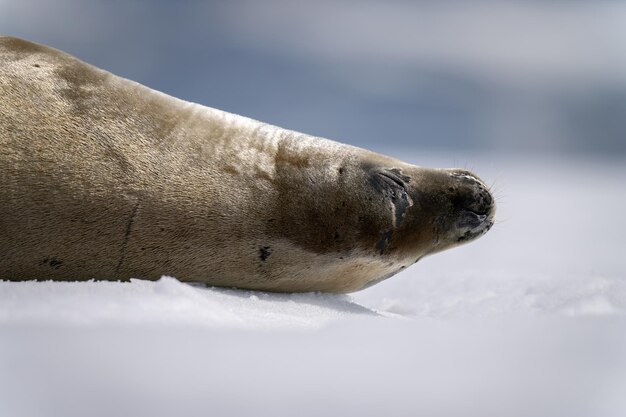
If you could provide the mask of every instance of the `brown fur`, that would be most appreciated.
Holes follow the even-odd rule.
[[[0,36],[0,279],[122,280],[134,277],[155,279],[168,274],[185,281],[200,281],[213,285],[277,291],[322,291],[345,292],[359,289],[393,274],[423,256],[459,243],[457,199],[489,198],[488,221],[493,221],[493,203],[483,185],[467,172],[420,168],[357,148],[277,128],[239,116],[184,102],[98,69],[54,49],[13,38]],[[406,191],[378,173],[393,170]]]

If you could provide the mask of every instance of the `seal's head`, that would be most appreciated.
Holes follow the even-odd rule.
[[[459,169],[433,169],[407,164],[395,159],[359,150],[354,156],[340,159],[322,160],[305,168],[285,169],[285,175],[279,175],[281,183],[281,212],[284,216],[279,224],[281,232],[299,247],[305,248],[307,252],[314,253],[317,264],[328,263],[328,269],[324,269],[324,274],[334,277],[332,291],[352,291],[364,288],[391,276],[426,256],[473,240],[487,232],[494,224],[495,202],[487,186],[474,173]]]

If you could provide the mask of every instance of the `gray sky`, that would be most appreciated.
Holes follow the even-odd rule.
[[[297,130],[383,151],[387,148],[486,149],[505,151],[612,153],[626,153],[626,2],[614,1],[412,1],[230,1],[226,2],[113,0],[77,1],[0,0],[0,32],[55,46],[100,67],[184,99],[238,113]]]

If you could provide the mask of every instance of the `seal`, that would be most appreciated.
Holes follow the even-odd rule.
[[[362,289],[394,274],[426,256],[482,236],[493,225],[495,203],[486,185],[472,173],[461,169],[435,169],[419,167],[366,150],[280,128],[239,116],[177,99],[98,69],[55,49],[11,37],[0,37],[0,280],[126,280],[131,278],[156,279],[164,275],[209,285],[282,292],[322,291],[343,293]]]

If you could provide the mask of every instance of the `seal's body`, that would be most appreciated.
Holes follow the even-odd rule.
[[[347,292],[361,289],[391,275],[427,255],[481,235],[491,227],[495,210],[491,195],[481,181],[467,171],[420,168],[361,149],[263,124],[240,116],[176,99],[95,68],[57,50],[13,38],[0,36],[0,279],[123,280],[133,277],[151,279],[170,274],[183,281],[199,281],[212,285],[276,291],[316,291]]]

